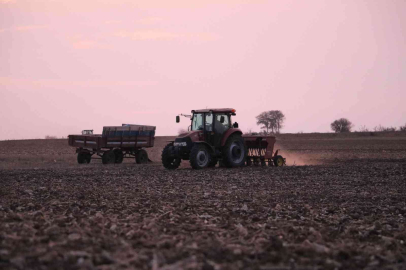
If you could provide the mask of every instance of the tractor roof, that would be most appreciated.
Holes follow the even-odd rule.
[[[205,113],[209,112],[218,113],[235,113],[236,111],[235,109],[229,108],[216,108],[212,109],[207,109],[193,110],[190,112],[195,113]]]

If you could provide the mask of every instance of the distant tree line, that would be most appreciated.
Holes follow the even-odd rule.
[[[351,132],[354,125],[353,125],[351,121],[346,118],[339,118],[341,119],[336,120],[331,123],[331,128],[334,132],[339,133]],[[400,126],[398,129],[395,127],[385,127],[381,125],[375,127],[372,131],[377,132],[385,132],[406,131],[406,123],[404,126]],[[359,128],[359,132],[370,132],[370,130],[364,125]]]
[[[278,110],[272,110],[268,111],[265,111],[256,116],[257,125],[259,125],[262,130],[261,134],[278,134],[283,127],[286,118],[282,111]],[[336,133],[341,133],[352,132],[354,127],[353,123],[349,119],[345,118],[340,118],[335,120],[330,124],[330,128]],[[381,125],[374,127],[373,130],[369,130],[365,125],[361,126],[358,131],[361,132],[388,132],[401,131],[406,132],[406,124],[398,128],[394,127],[385,127]],[[187,130],[182,128],[183,129],[179,129],[178,134],[189,132]],[[255,134],[259,134],[256,132],[252,132],[252,130],[248,130],[248,133]],[[303,133],[302,131],[298,133]],[[52,136],[46,136],[51,137]]]
[[[65,139],[67,138],[64,136],[62,136],[59,138],[56,136],[51,135],[47,135],[46,134],[45,139]]]

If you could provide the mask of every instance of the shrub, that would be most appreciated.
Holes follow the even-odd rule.
[[[361,127],[360,125],[359,132],[369,132],[369,129],[364,125],[362,126]]]
[[[377,126],[374,129],[374,131],[379,132],[392,132],[396,131],[396,127],[385,127],[381,125]]]

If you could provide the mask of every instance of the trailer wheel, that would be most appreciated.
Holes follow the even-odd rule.
[[[266,162],[263,158],[261,161],[261,166],[266,166]]]
[[[84,152],[79,152],[77,158],[78,163],[81,164],[90,163],[91,157],[90,153]]]
[[[275,156],[274,159],[274,165],[278,167],[279,166],[283,166],[285,163],[284,158],[282,156],[278,155],[279,156]]]
[[[247,153],[243,138],[239,135],[231,135],[228,139],[223,149],[223,160],[226,166],[227,167],[231,168],[232,167],[239,167],[244,165],[246,159]]]
[[[190,165],[191,165],[193,169],[202,169],[208,166],[210,162],[210,154],[206,146],[205,146],[201,144],[195,144],[192,148],[190,154]]]
[[[108,164],[115,163],[116,158],[115,155],[114,151],[110,150],[105,152],[104,153],[102,157],[102,163],[104,164]]]
[[[163,166],[167,169],[176,169],[180,166],[181,160],[180,158],[174,157],[171,153],[171,147],[173,147],[173,144],[171,143],[167,145],[166,145],[162,152],[162,160]]]
[[[115,163],[122,163],[124,158],[124,154],[123,154],[122,150],[118,149],[114,149],[113,151],[115,156]]]
[[[87,153],[86,158],[88,164],[89,162],[90,164],[91,160],[92,155],[89,153]]]
[[[136,163],[139,164],[143,164],[148,163],[148,156],[147,152],[143,149],[141,149],[137,151],[136,156]]]

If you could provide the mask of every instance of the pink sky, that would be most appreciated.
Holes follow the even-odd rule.
[[[175,116],[180,113],[190,113],[191,109],[211,107],[233,107],[238,111],[235,119],[243,130],[259,130],[254,117],[263,111],[279,109],[287,115],[283,132],[330,132],[330,122],[344,116],[354,122],[355,130],[364,125],[370,129],[380,124],[397,127],[406,124],[406,1],[333,0],[329,1],[203,0],[94,1],[18,0],[0,0],[0,139],[42,138],[46,135],[65,136],[90,128],[100,133],[103,126],[127,123],[157,125],[157,135],[174,135],[188,124],[185,117],[180,124],[175,124]]]

